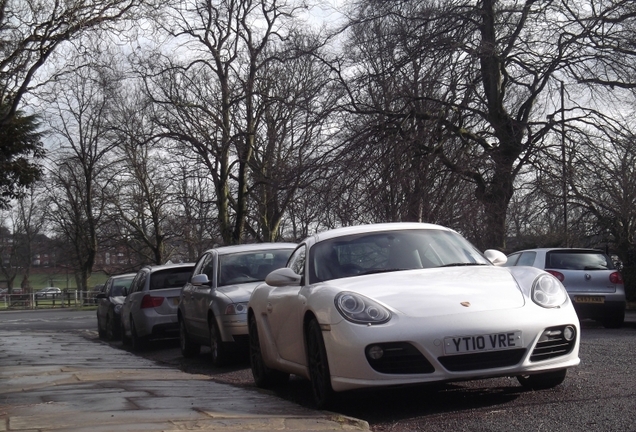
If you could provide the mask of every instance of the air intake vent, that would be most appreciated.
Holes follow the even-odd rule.
[[[569,325],[567,326],[552,327],[544,330],[531,355],[530,360],[531,362],[541,361],[569,354],[573,349],[577,340],[576,330],[574,326]]]
[[[478,353],[448,356],[443,356],[438,358],[441,364],[449,371],[468,371],[489,369],[513,366],[519,363],[526,353],[526,349],[522,348],[518,349],[512,349],[501,351],[491,351]]]
[[[415,374],[430,373],[434,372],[434,368],[418,349],[409,343],[405,342],[395,342],[393,343],[379,343],[368,346],[365,351],[368,362],[373,369],[379,372],[389,374]]]

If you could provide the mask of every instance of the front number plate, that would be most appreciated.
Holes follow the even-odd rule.
[[[586,303],[603,304],[604,302],[604,297],[602,296],[575,296],[573,300],[577,303]]]
[[[444,351],[446,355],[489,351],[502,350],[523,347],[522,331],[511,331],[507,332],[481,335],[457,336],[444,338]]]

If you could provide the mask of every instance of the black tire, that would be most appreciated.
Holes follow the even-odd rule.
[[[179,320],[180,338],[180,348],[182,356],[186,358],[190,358],[195,356],[200,353],[200,345],[192,342],[188,334],[184,321],[181,319]]]
[[[211,356],[212,364],[217,367],[222,367],[228,365],[230,358],[230,349],[227,343],[223,342],[215,317],[212,315],[208,319]]]
[[[122,316],[120,324],[120,328],[119,332],[121,335],[121,340],[122,344],[126,345],[130,345],[130,339],[126,334],[126,329],[124,326],[124,319]]]
[[[614,329],[616,328],[620,328],[623,326],[625,317],[625,310],[621,311],[617,311],[612,313],[608,313],[607,315],[603,317],[602,321],[602,325],[606,328]]]
[[[105,339],[107,335],[101,324],[101,322],[98,314],[97,319],[98,334],[100,339]]]
[[[119,324],[112,313],[107,314],[106,327],[106,340],[113,341],[119,338],[120,334]]]
[[[523,375],[517,376],[517,379],[524,388],[531,390],[543,390],[553,388],[563,383],[564,382],[567,372],[566,368],[561,370],[531,375]]]
[[[257,323],[255,318],[251,316],[248,323],[249,337],[249,353],[251,370],[256,386],[260,388],[270,388],[285,384],[289,379],[290,374],[271,369],[265,365],[262,355]]]
[[[324,409],[329,407],[333,401],[334,393],[331,385],[329,365],[321,329],[316,319],[312,319],[309,323],[306,336],[307,346],[307,361],[314,400],[317,409]]]
[[[131,316],[130,327],[131,325],[131,341],[132,349],[135,351],[141,351],[145,349],[147,344],[146,343],[146,338],[142,338],[137,334],[136,327],[132,318]]]

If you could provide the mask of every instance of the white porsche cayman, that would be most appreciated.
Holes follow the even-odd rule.
[[[530,267],[499,267],[507,261],[501,252],[489,250],[482,254],[458,233],[442,226],[416,223],[390,223],[334,229],[305,239],[292,254],[286,267],[271,272],[253,292],[248,305],[251,372],[258,386],[263,387],[284,383],[292,373],[311,380],[316,406],[324,409],[331,400],[334,393],[359,388],[474,379],[515,375],[524,387],[538,389],[554,387],[564,381],[567,369],[579,364],[579,321],[564,287],[555,277],[539,269]]]

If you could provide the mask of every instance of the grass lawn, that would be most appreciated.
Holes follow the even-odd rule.
[[[77,288],[77,284],[73,275],[64,273],[31,273],[29,280],[33,292],[46,287],[54,286],[63,289],[75,290]],[[108,279],[108,275],[100,272],[98,273],[93,273],[89,280],[89,289],[98,284],[103,284]],[[15,278],[14,287],[19,287],[21,281],[23,276],[19,275]]]

